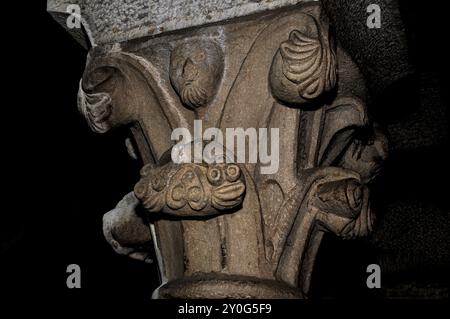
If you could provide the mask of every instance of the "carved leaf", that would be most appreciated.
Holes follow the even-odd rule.
[[[215,208],[220,209],[227,208],[231,208],[241,203],[242,199],[241,197],[245,190],[245,186],[242,182],[238,181],[230,184],[225,184],[218,187],[213,191],[212,198],[212,203]]]
[[[289,40],[281,44],[280,51],[282,58],[282,71],[285,77],[297,85],[298,92],[300,96],[306,99],[314,99],[324,92],[332,89],[336,82],[336,60],[334,51],[320,34],[316,37],[310,36],[297,30],[290,32]]]

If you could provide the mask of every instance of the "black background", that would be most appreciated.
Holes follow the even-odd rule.
[[[45,10],[45,1],[33,1],[34,4],[5,11],[3,72],[3,157],[3,201],[0,226],[0,287],[17,300],[62,302],[76,305],[89,301],[104,304],[132,302],[137,305],[148,301],[158,282],[156,266],[144,264],[115,254],[103,238],[101,216],[113,207],[133,186],[138,179],[140,164],[129,158],[124,143],[125,131],[121,130],[103,135],[92,134],[77,111],[76,100],[79,81],[83,72],[87,52],[58,25]],[[374,198],[379,216],[378,228],[370,238],[347,242],[328,236],[322,245],[312,283],[312,298],[384,298],[388,297],[429,298],[448,296],[449,249],[448,158],[448,95],[447,76],[448,56],[446,46],[448,39],[445,8],[423,2],[403,1],[401,8],[407,29],[410,57],[415,69],[414,77],[398,83],[384,91],[370,107],[383,104],[384,111],[375,119],[386,127],[392,141],[390,158],[383,174],[374,189]],[[375,262],[383,266],[382,290],[369,290],[366,286],[366,266]],[[82,268],[82,288],[70,290],[66,286],[66,267],[74,262]]]

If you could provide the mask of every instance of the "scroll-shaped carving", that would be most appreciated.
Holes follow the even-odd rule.
[[[371,231],[374,220],[374,216],[370,208],[369,195],[368,188],[355,179],[348,179],[346,180],[336,181],[324,184],[319,186],[317,194],[314,200],[314,206],[318,208],[321,212],[316,219],[328,230],[345,239],[349,239],[366,235]]]
[[[149,212],[161,212],[181,216],[206,216],[218,214],[222,211],[234,208],[240,205],[243,201],[245,190],[245,182],[239,166],[235,164],[216,164],[212,165],[194,164],[179,164],[169,163],[161,167],[145,166],[141,172],[142,179],[135,187],[135,193]]]
[[[173,85],[182,100],[183,104],[191,108],[196,108],[207,105],[212,99],[216,93],[223,73],[223,56],[220,48],[215,42],[208,40],[192,40],[179,45],[175,48],[171,55],[170,78]]]
[[[282,43],[279,50],[275,56],[270,73],[270,83],[273,95],[283,101],[289,103],[303,103],[317,98],[324,93],[333,89],[337,80],[337,64],[335,50],[326,32],[313,17],[307,16],[300,30],[293,30],[290,34],[288,40]]]
[[[373,219],[368,198],[368,189],[363,184],[358,173],[335,167],[327,167],[312,170],[304,180],[306,188],[299,185],[291,191],[292,195],[301,194],[299,198],[293,197],[283,205],[282,210],[296,213],[289,218],[291,227],[287,233],[287,237],[281,236],[283,242],[282,246],[278,241],[276,246],[283,248],[275,252],[274,257],[279,260],[276,271],[277,278],[291,285],[300,287],[304,294],[308,292],[312,272],[312,268],[324,231],[328,231],[346,239],[365,235],[372,227]],[[275,235],[274,239],[281,238]]]

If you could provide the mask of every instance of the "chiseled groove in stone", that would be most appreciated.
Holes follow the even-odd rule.
[[[187,28],[221,21],[278,8],[294,5],[309,0],[196,0],[175,0],[169,1],[157,0],[48,0],[48,12],[66,13],[67,5],[78,4],[81,9],[81,16],[86,28],[92,32],[92,40],[97,44],[103,44],[139,38]]]

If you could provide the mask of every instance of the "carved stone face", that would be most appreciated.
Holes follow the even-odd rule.
[[[210,102],[215,94],[223,72],[223,58],[222,53],[218,45],[211,41],[207,40],[201,41],[191,41],[181,44],[175,48],[171,55],[170,76],[171,81],[175,89],[179,95],[184,105],[193,108],[204,106]]]

